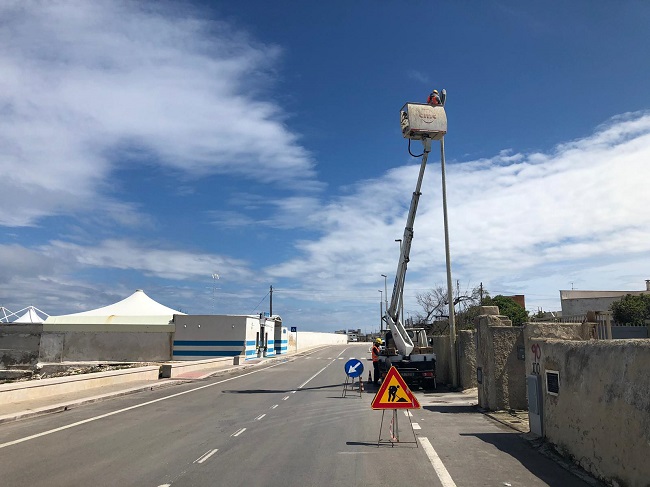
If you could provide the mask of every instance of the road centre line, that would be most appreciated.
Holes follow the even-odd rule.
[[[415,422],[413,422],[411,423],[413,430],[421,430],[421,428],[419,424]]]
[[[15,440],[0,444],[0,449],[44,436],[92,422],[132,410],[184,395],[193,392],[211,387],[227,382],[243,377],[264,371],[270,368],[276,367],[285,363],[283,362],[237,376],[222,380],[214,383],[208,384],[160,398],[145,402],[90,418],[39,433]]]
[[[198,463],[200,464],[204,462],[208,459],[218,451],[218,449],[212,449],[214,450],[210,450],[204,454],[192,463]]]
[[[292,389],[291,394],[295,394],[297,391],[298,390],[293,390]]]
[[[443,487],[456,487],[456,485],[429,440],[425,437],[419,437],[418,440],[419,440],[433,467]]]
[[[322,372],[330,365],[335,361],[333,360],[315,374],[297,388],[299,390],[301,389],[308,383]]]
[[[285,401],[289,399],[289,396],[287,396],[282,399],[284,401]]]
[[[275,405],[274,405],[269,409],[275,409],[280,405],[277,404]]]
[[[265,414],[263,414],[254,419],[257,421],[261,420],[262,419],[267,415]]]
[[[230,436],[232,437],[236,437],[240,435],[245,431],[246,431],[246,428],[242,428],[236,432],[235,433]]]

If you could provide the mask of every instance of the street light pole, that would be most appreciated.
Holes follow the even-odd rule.
[[[380,290],[378,290],[380,293],[380,332],[383,332],[383,297],[382,293],[384,293]]]
[[[447,285],[449,309],[450,348],[450,370],[453,388],[458,388],[457,355],[456,348],[455,313],[454,308],[451,269],[450,249],[449,242],[448,217],[446,193],[445,160],[444,137],[440,138],[441,156],[442,190],[443,209],[445,244],[447,280]]]
[[[404,315],[403,294],[404,293],[402,290],[402,294],[400,297],[400,308],[401,310],[400,315],[402,323],[406,326],[406,323]],[[402,239],[395,239],[395,242],[399,242],[400,250],[400,254],[401,256],[402,248]]]
[[[385,283],[384,297],[385,303],[385,307],[386,313],[388,309],[387,296],[387,276],[383,274],[380,275],[383,277],[384,277]]]

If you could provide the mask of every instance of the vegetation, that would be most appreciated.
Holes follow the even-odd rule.
[[[508,317],[512,322],[513,326],[519,326],[528,321],[529,317],[528,312],[521,306],[508,296],[498,295],[494,297],[488,297],[483,300],[483,305],[488,306],[499,306],[499,313]]]
[[[610,308],[613,313],[613,317],[616,322],[623,325],[644,325],[646,320],[650,319],[650,294],[633,295],[627,294],[624,298],[613,303]]]

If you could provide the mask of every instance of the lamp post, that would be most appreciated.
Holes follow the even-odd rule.
[[[457,357],[455,322],[452,283],[448,225],[447,203],[446,194],[445,161],[444,137],[440,138],[441,156],[442,192],[444,226],[446,259],[447,281],[447,285],[449,308],[450,349],[450,369],[452,385],[455,389],[458,385]]]
[[[383,332],[383,303],[382,290],[378,290],[380,293],[380,332]]]
[[[388,310],[387,295],[387,276],[383,274],[380,275],[383,277],[384,277],[385,283],[384,297],[385,303],[385,308],[386,314]]]
[[[406,322],[404,316],[403,297],[404,291],[402,291],[402,295],[400,297],[400,316],[403,323],[406,324]],[[394,239],[396,240],[394,241],[399,243],[400,250],[400,254],[401,256],[402,248],[402,239]]]

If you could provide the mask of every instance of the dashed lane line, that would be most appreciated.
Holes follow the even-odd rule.
[[[196,463],[200,464],[203,463],[207,460],[219,450],[217,449],[212,449],[214,450],[210,450],[204,454],[192,463]]]
[[[274,405],[269,409],[275,409],[280,405],[277,404],[275,405]]]
[[[246,428],[241,428],[241,429],[231,435],[231,437],[238,437],[240,435],[245,431],[246,431]]]
[[[263,414],[255,418],[256,421],[258,421],[262,419],[267,415],[265,414]]]

